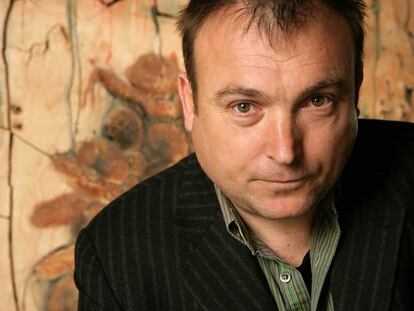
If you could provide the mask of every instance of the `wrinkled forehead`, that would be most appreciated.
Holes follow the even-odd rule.
[[[281,29],[275,29],[274,36],[269,38],[261,33],[259,26],[252,24],[249,29],[245,28],[249,20],[247,15],[239,15],[236,7],[219,12],[209,19],[200,31],[196,40],[194,48],[196,75],[200,90],[219,88],[221,84],[236,83],[253,85],[258,88],[261,81],[275,80],[275,84],[288,85],[295,81],[298,88],[310,85],[316,80],[345,78],[351,85],[354,78],[354,69],[355,53],[353,47],[352,31],[343,17],[334,17],[327,15],[332,13],[328,11],[319,11],[313,15],[311,19],[288,37],[283,34]],[[264,75],[265,71],[270,75]]]
[[[271,44],[281,36],[282,32],[275,27],[277,24],[272,25],[269,23],[270,19],[267,12],[266,25],[264,19],[258,20],[252,14],[245,5],[239,2],[239,3],[227,6],[218,10],[206,18],[205,22],[203,23],[198,32],[195,39],[195,46],[197,46],[197,42],[200,41],[200,37],[209,41],[215,41],[221,38],[225,40],[229,38],[242,40],[247,33],[253,32],[265,42]]]
[[[253,5],[248,1],[229,1],[229,4],[215,11],[207,17],[196,34],[195,41],[210,28],[213,27],[215,32],[229,32],[229,35],[242,35],[251,31],[255,32],[262,39],[275,48],[280,46],[285,47],[284,43],[293,43],[298,33],[305,31],[309,24],[320,19],[344,19],[334,11],[318,1],[313,1],[309,0],[304,2],[304,4],[299,6],[297,4],[290,6],[286,4],[280,7],[272,4],[270,1],[263,5],[257,4],[257,1],[252,1]],[[219,24],[219,29],[216,28]]]
[[[228,42],[240,42],[240,49],[251,36],[258,38],[263,45],[273,52],[293,50],[297,49],[297,41],[298,37],[309,37],[309,40],[315,40],[315,34],[319,34],[324,35],[325,43],[329,44],[330,38],[339,37],[344,41],[343,45],[346,50],[350,51],[354,54],[353,44],[354,44],[352,31],[346,20],[336,12],[322,4],[316,4],[306,7],[310,10],[305,17],[301,12],[297,20],[291,20],[292,24],[278,23],[275,16],[269,9],[262,12],[252,12],[244,3],[240,2],[230,5],[218,10],[208,17],[199,30],[195,38],[194,47],[195,62],[197,63],[198,56],[202,56],[204,50],[213,46],[225,47],[229,47]]]

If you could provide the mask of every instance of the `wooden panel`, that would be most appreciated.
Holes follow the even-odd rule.
[[[10,30],[8,34],[8,46],[6,55],[8,63],[14,66],[9,66],[10,96],[11,105],[19,109],[20,114],[13,114],[12,129],[20,137],[41,149],[50,153],[67,150],[70,146],[71,140],[71,123],[73,112],[70,103],[72,81],[71,62],[71,47],[68,36],[68,30],[66,26],[66,8],[61,1],[50,1],[46,4],[42,1],[19,1],[14,3],[13,9],[10,18]]]
[[[20,140],[16,139],[13,148],[13,167],[12,165],[14,194],[13,203],[12,236],[13,240],[13,255],[15,270],[15,279],[20,306],[26,310],[43,310],[44,304],[44,296],[49,284],[40,282],[33,273],[34,266],[47,254],[60,247],[74,241],[69,227],[63,226],[53,226],[45,229],[33,226],[32,217],[34,207],[37,203],[57,196],[70,190],[60,175],[52,167],[50,158]]]
[[[0,292],[0,311],[8,311],[6,310],[16,311],[16,302],[13,291],[13,282],[11,264],[11,245],[9,240],[10,220],[10,198],[9,175],[9,151],[10,135],[8,131],[8,123],[7,116],[8,108],[6,78],[6,70],[3,57],[0,57],[0,278],[2,286]],[[4,26],[10,4],[10,1],[0,1],[0,24]],[[3,45],[5,32],[1,30],[0,35],[0,50],[3,50]]]
[[[369,11],[366,48],[365,73],[365,80],[362,88],[360,106],[363,117],[410,121],[414,123],[414,101],[413,97],[414,83],[414,47],[413,32],[414,0],[372,0],[368,1]]]
[[[12,279],[10,265],[9,249],[9,245],[8,234],[9,224],[8,220],[0,219],[0,278],[2,285],[0,292],[0,311],[15,311],[15,304],[12,285]]]
[[[2,286],[0,292],[0,311],[15,310],[15,303],[12,284],[11,253],[9,240],[10,220],[10,190],[8,182],[8,161],[9,133],[0,130],[0,207],[0,278]]]
[[[8,75],[10,83],[10,105],[15,110],[11,116],[13,135],[12,157],[13,213],[11,228],[13,248],[12,255],[19,306],[21,310],[75,310],[76,294],[71,276],[73,272],[73,243],[80,228],[105,204],[142,178],[154,173],[188,153],[188,144],[180,119],[175,87],[178,41],[170,38],[174,28],[174,20],[169,18],[160,19],[160,31],[158,35],[150,13],[152,1],[120,1],[109,7],[97,0],[81,1],[67,0],[65,4],[61,1],[29,1],[14,2],[8,33],[6,60],[11,65]],[[143,74],[158,80],[157,71],[152,71],[151,66],[166,68],[169,76],[159,81],[167,88],[137,90],[127,74],[127,70],[136,83],[146,83],[139,77]],[[140,103],[127,103],[116,86],[131,90],[145,100],[144,107],[149,115],[142,116]],[[165,9],[178,11],[178,3],[161,1]],[[163,38],[164,31],[167,35],[166,44],[158,44],[157,37]],[[156,53],[160,51],[169,57],[164,62]],[[129,124],[128,131],[119,126],[126,122]],[[11,302],[13,297],[9,291],[7,296]],[[155,152],[166,156],[151,156]]]
[[[0,278],[3,285],[0,295],[0,311],[14,311],[13,279],[16,286],[19,310],[75,310],[76,294],[71,277],[73,270],[73,243],[79,230],[109,201],[135,183],[169,165],[189,152],[188,137],[184,134],[175,84],[176,75],[183,67],[179,40],[176,33],[174,17],[188,0],[82,0],[14,1],[7,29],[3,27],[10,0],[0,1],[0,36],[7,35],[5,59],[0,62]],[[365,79],[362,89],[360,104],[362,116],[414,121],[412,94],[414,87],[414,16],[414,0],[368,0],[369,10],[366,51]],[[163,16],[152,17],[154,3]],[[16,273],[12,277],[11,259]],[[9,188],[9,171],[13,188]],[[8,161],[10,151],[12,155],[12,164]]]

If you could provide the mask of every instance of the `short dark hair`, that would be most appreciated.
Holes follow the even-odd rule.
[[[222,9],[228,8],[242,3],[244,12],[248,14],[249,18],[248,29],[253,23],[258,26],[259,30],[270,39],[275,27],[286,34],[291,30],[297,30],[303,24],[312,17],[312,15],[318,4],[331,9],[339,15],[345,18],[352,31],[354,37],[355,55],[355,74],[356,100],[358,100],[359,88],[363,79],[363,66],[365,27],[364,18],[366,15],[366,6],[363,0],[190,0],[188,6],[180,12],[177,24],[177,26],[182,38],[182,49],[185,67],[193,92],[195,99],[197,95],[196,70],[194,56],[194,43],[196,36],[208,17]]]

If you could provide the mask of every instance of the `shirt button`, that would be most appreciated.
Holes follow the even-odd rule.
[[[288,283],[291,279],[291,277],[289,273],[285,272],[283,273],[281,273],[280,276],[280,280],[284,283]]]

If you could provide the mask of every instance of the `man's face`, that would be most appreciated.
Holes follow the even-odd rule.
[[[186,128],[192,133],[193,146],[200,164],[207,174],[230,199],[239,211],[268,219],[285,219],[303,216],[314,207],[336,182],[350,154],[357,133],[357,120],[355,100],[354,52],[352,34],[344,19],[326,10],[316,13],[313,19],[289,41],[276,35],[270,47],[268,40],[253,27],[246,33],[243,29],[243,18],[233,16],[231,10],[211,16],[202,27],[195,40],[195,64],[198,89],[197,98],[198,112],[194,113],[191,89],[184,75],[180,77],[179,86],[184,111]]]

